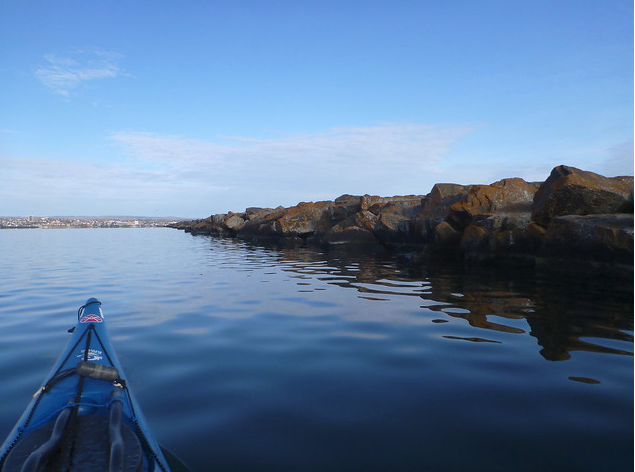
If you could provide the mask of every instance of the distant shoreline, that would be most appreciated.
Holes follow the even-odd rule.
[[[107,217],[34,217],[0,217],[0,229],[57,229],[80,228],[140,228],[163,227],[177,223],[180,219],[170,218],[160,218],[138,217],[125,218]]]

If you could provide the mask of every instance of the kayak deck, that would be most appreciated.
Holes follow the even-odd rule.
[[[159,470],[169,472],[170,468],[158,444],[149,432],[136,400],[128,388],[123,371],[108,337],[99,301],[91,297],[79,310],[77,323],[67,346],[0,450],[0,472],[83,471],[135,472]]]

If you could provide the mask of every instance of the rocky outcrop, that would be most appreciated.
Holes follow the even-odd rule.
[[[287,208],[249,208],[244,212],[213,215],[205,219],[174,226],[191,232],[242,238],[248,240],[275,239],[296,244],[316,244],[328,247],[345,245],[376,246],[412,252],[424,257],[443,253],[458,256],[471,261],[520,261],[533,263],[537,261],[572,260],[619,266],[633,266],[633,177],[619,177],[609,178],[571,167],[557,166],[544,183],[527,182],[519,178],[504,179],[488,185],[435,184],[429,194],[387,197],[343,195],[332,201],[306,202]]]
[[[597,174],[562,165],[555,168],[536,194],[532,210],[532,217],[534,221],[545,226],[555,217],[569,215],[610,214],[619,213],[633,213],[633,177],[621,177],[607,178]]]

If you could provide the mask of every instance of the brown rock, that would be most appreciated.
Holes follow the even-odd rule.
[[[226,229],[231,232],[236,233],[245,225],[245,221],[240,215],[229,213],[225,219],[223,220],[223,224]]]
[[[244,216],[245,220],[250,220],[264,217],[274,212],[275,210],[271,208],[250,207],[245,210]],[[277,210],[283,209],[282,207],[278,207]]]
[[[332,226],[345,219],[353,215],[362,209],[361,205],[362,201],[362,197],[345,194],[335,199],[332,206],[329,211],[328,217],[332,220]]]
[[[466,253],[474,253],[489,252],[489,241],[491,232],[483,226],[473,225],[469,225],[465,229],[461,238],[460,245],[462,251]]]
[[[317,224],[325,210],[332,208],[332,202],[303,203],[303,202],[294,207],[290,207],[284,211],[281,217],[277,219],[277,228],[280,234],[284,236],[306,236],[314,233],[317,227]]]
[[[244,238],[261,236],[272,237],[305,237],[314,233],[324,212],[333,207],[333,202],[325,201],[327,202],[302,202],[295,206],[287,208],[281,207],[270,212],[260,211],[250,212],[250,218],[245,223],[238,236]]]
[[[401,196],[383,197],[367,195],[364,195],[361,200],[361,210],[369,210],[376,214],[382,211],[386,206],[390,205],[400,207],[416,207],[420,205],[423,198],[426,198],[421,195],[409,195]]]
[[[494,259],[520,255],[529,256],[533,255],[540,245],[543,238],[538,237],[531,226],[529,213],[507,215],[495,214],[470,225],[464,230],[460,245],[461,252],[470,258],[485,259],[483,258]]]
[[[488,215],[494,213],[514,213],[530,211],[534,196],[537,190],[536,186],[519,178],[503,179],[490,185],[475,185],[471,187],[465,196],[451,206],[450,219],[460,227],[464,227],[471,223],[477,215]]]
[[[379,242],[371,231],[355,226],[347,226],[340,224],[333,226],[323,237],[323,241],[329,245],[351,244],[364,245],[375,245]]]
[[[448,222],[444,221],[436,226],[434,229],[434,239],[433,241],[435,245],[441,248],[455,247],[459,245],[462,235],[462,233],[458,231]]]
[[[551,219],[559,216],[570,215],[579,215],[625,213],[633,213],[633,177],[619,177],[609,178],[590,172],[562,165],[553,169],[549,177],[542,185],[535,195],[532,210],[532,217],[534,221],[544,226],[548,225]]]
[[[276,228],[276,220],[283,216],[285,208],[278,207],[270,212],[251,212],[249,217],[237,235],[239,238],[248,239],[260,237],[274,237],[280,234]]]
[[[544,237],[544,242],[540,250],[540,256],[558,259],[573,259],[603,263],[631,266],[633,265],[633,226],[634,222],[632,214],[615,214],[611,215],[590,215],[584,216],[572,215],[554,218],[552,219]]]
[[[413,243],[414,239],[412,233],[412,221],[410,217],[396,212],[387,211],[380,213],[375,226],[375,235],[381,242],[388,245]]]
[[[377,216],[371,212],[366,210],[362,210],[354,215],[352,219],[352,223],[348,226],[356,226],[362,229],[369,231],[373,231],[375,227]]]
[[[471,186],[466,186],[455,184],[440,183],[434,185],[430,193],[426,196],[420,216],[424,218],[444,217],[448,215],[452,205],[466,196]]]

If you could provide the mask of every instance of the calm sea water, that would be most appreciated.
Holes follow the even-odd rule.
[[[100,299],[117,352],[153,431],[163,446],[182,458],[193,471],[599,471],[633,471],[633,282],[602,277],[549,275],[531,270],[467,269],[445,265],[413,266],[398,257],[303,249],[273,249],[164,229],[68,229],[64,230],[2,230],[0,234],[0,440],[6,436],[68,340],[67,328],[74,324],[77,308],[92,296]]]

